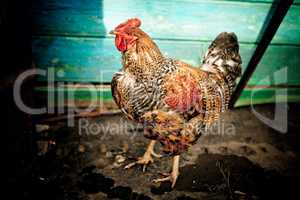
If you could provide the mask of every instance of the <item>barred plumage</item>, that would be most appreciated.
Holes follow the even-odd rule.
[[[112,82],[112,89],[114,98],[116,102],[125,114],[128,117],[142,123],[151,128],[163,123],[168,124],[173,117],[166,114],[170,111],[177,113],[183,123],[176,131],[171,127],[166,125],[164,129],[160,129],[160,132],[151,133],[151,138],[156,137],[163,144],[165,152],[172,154],[177,154],[186,149],[190,145],[184,145],[181,143],[194,143],[204,130],[211,126],[227,108],[229,100],[235,85],[235,79],[241,74],[241,61],[236,36],[232,33],[221,33],[211,44],[203,60],[203,64],[198,68],[194,68],[188,64],[174,59],[164,57],[149,36],[140,29],[137,28],[132,30],[133,34],[138,37],[135,48],[130,49],[123,53],[122,59],[123,65],[123,69],[114,76]],[[156,117],[149,117],[149,113],[157,113],[164,114],[164,120],[157,121]],[[170,135],[177,138],[176,143],[169,143]],[[189,131],[184,130],[186,126],[189,127]]]
[[[145,129],[145,137],[153,140],[158,140],[162,144],[164,152],[169,154],[174,155],[174,163],[177,167],[172,171],[172,175],[170,179],[162,179],[158,181],[168,180],[172,180],[174,186],[178,175],[178,154],[189,148],[212,124],[218,120],[220,113],[226,110],[232,93],[235,86],[235,80],[241,73],[241,59],[239,53],[239,47],[237,39],[234,33],[223,33],[219,34],[209,47],[209,48],[203,59],[201,66],[197,68],[178,60],[164,57],[158,47],[148,35],[139,28],[141,22],[137,19],[131,19],[124,23],[120,24],[113,32],[116,36],[116,46],[122,53],[122,60],[123,68],[115,74],[112,80],[112,93],[116,103],[127,117],[143,124]],[[155,155],[153,152],[153,143],[151,142],[144,156],[134,163],[125,167],[130,167],[136,164],[147,164],[152,161],[151,155]]]

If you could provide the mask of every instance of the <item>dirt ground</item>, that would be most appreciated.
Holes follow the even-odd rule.
[[[180,165],[180,174],[175,188],[171,189],[169,183],[157,184],[152,182],[153,179],[161,177],[161,173],[169,172],[171,168],[171,157],[165,155],[147,167],[146,172],[143,172],[140,166],[125,170],[124,166],[142,155],[149,141],[143,137],[143,130],[141,126],[127,120],[119,114],[90,118],[80,118],[75,121],[75,127],[67,127],[66,122],[62,121],[49,123],[50,129],[41,133],[36,133],[34,143],[36,152],[32,158],[18,162],[15,166],[17,173],[8,175],[12,189],[11,195],[22,199],[87,199],[91,200],[112,199],[137,200],[150,199],[157,200],[162,199],[181,200],[204,199],[268,199],[275,198],[288,199],[294,195],[298,195],[298,185],[300,176],[299,157],[300,144],[298,131],[300,118],[297,112],[299,105],[288,105],[288,132],[283,134],[265,125],[255,116],[251,108],[239,108],[224,114],[221,120],[188,151],[181,156]],[[267,117],[273,118],[275,108],[271,105],[255,106],[255,111]],[[160,143],[155,151],[160,153]]]

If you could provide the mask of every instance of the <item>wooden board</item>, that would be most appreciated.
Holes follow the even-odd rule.
[[[33,53],[37,66],[42,69],[46,69],[50,67],[54,67],[60,76],[57,76],[57,81],[90,82],[110,82],[113,74],[121,67],[121,61],[120,54],[114,46],[114,42],[112,39],[100,38],[85,38],[63,37],[33,37]],[[261,85],[273,85],[287,83],[280,79],[276,82],[273,81],[272,76],[277,70],[288,67],[288,83],[293,85],[300,84],[299,63],[300,47],[296,46],[276,45],[271,45],[267,51],[258,67],[257,71],[251,79],[248,85],[255,85],[259,83]],[[174,41],[160,40],[156,41],[164,54],[170,57],[174,57],[185,61],[194,65],[199,65],[202,56],[205,52],[209,44],[205,42],[187,41]],[[243,59],[243,68],[246,67],[255,47],[255,44],[240,44],[240,52]],[[42,80],[46,80],[46,77],[42,77]],[[270,80],[266,79],[270,75]]]
[[[34,34],[43,35],[59,35],[74,36],[97,37],[108,37],[108,32],[121,22],[129,18],[138,17],[142,20],[142,28],[154,38],[161,39],[169,39],[192,40],[210,41],[219,33],[224,31],[235,32],[239,37],[241,42],[252,43],[257,42],[261,28],[272,5],[270,1],[233,1],[189,0],[168,0],[164,1],[156,0],[148,0],[144,1],[134,0],[106,0],[102,1],[98,0],[50,0],[46,1],[42,0],[35,0],[33,4],[33,13],[34,21],[33,30]],[[300,5],[293,5],[289,11],[274,39],[272,43],[295,44],[300,44]]]
[[[169,0],[162,1],[158,0],[124,0],[120,1],[116,0],[33,0],[33,41],[32,46],[34,61],[37,67],[46,70],[53,67],[56,73],[56,81],[90,83],[109,83],[113,74],[121,67],[120,60],[120,53],[115,49],[113,38],[107,33],[121,22],[129,18],[138,17],[142,20],[142,28],[153,37],[165,55],[183,60],[194,65],[199,65],[201,58],[210,43],[218,33],[225,31],[234,32],[239,36],[241,55],[243,59],[243,71],[247,65],[257,43],[261,29],[272,6],[276,6],[277,0]],[[300,79],[299,69],[300,65],[300,0],[296,0],[284,19],[258,67],[248,84],[248,88],[244,90],[240,99],[236,105],[249,105],[251,98],[253,87],[259,88],[270,85],[272,88],[262,90],[256,94],[254,103],[264,103],[273,102],[278,86],[289,88],[289,101],[295,101],[300,99],[299,91]],[[74,98],[88,100],[90,98],[84,88]],[[110,90],[106,90],[99,93],[99,98],[111,99]],[[287,68],[287,74],[282,74],[281,70]],[[47,81],[46,77],[40,77],[40,81]]]
[[[277,102],[275,103],[288,102],[299,102],[300,96],[300,89],[299,87],[295,88],[280,88],[273,87],[269,88],[259,88],[257,89],[245,88],[242,93],[235,105],[235,107],[246,106],[257,104],[263,104],[272,103]]]

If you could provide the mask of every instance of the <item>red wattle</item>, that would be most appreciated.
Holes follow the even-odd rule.
[[[117,35],[115,39],[115,44],[118,50],[122,52],[126,51],[127,50],[127,46],[126,41],[123,37]]]

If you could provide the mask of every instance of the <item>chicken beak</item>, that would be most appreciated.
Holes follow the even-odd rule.
[[[116,35],[118,33],[114,30],[111,30],[109,33],[109,34]]]

